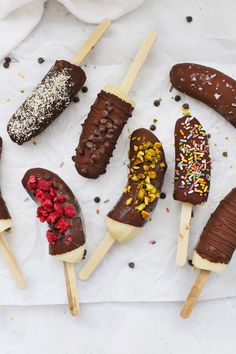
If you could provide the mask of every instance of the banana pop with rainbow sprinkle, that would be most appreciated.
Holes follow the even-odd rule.
[[[207,201],[210,187],[211,161],[208,142],[208,137],[200,122],[194,117],[188,115],[177,120],[175,127],[175,159],[176,163],[175,168],[174,189],[173,198],[178,201],[182,202],[182,207],[179,233],[177,251],[177,265],[182,266],[186,263],[187,255],[189,231],[189,227],[192,211],[192,205],[198,205]]]

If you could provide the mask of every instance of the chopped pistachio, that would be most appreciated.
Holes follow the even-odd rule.
[[[127,206],[131,204],[133,200],[132,196],[131,198],[130,198],[126,200],[126,204]]]

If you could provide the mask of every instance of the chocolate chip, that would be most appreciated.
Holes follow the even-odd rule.
[[[113,108],[111,105],[107,105],[107,110],[108,112],[112,112]]]
[[[175,98],[174,98],[176,102],[180,101],[181,100],[181,96],[180,95],[176,95]]]
[[[185,109],[189,109],[189,104],[188,103],[184,103],[182,107]]]
[[[109,114],[108,111],[104,110],[102,113],[102,117],[104,118],[108,117]]]
[[[106,127],[109,129],[113,127],[111,126],[113,126],[111,122],[108,121],[106,125]]]
[[[84,93],[86,93],[88,90],[89,89],[85,86],[83,86],[81,91]]]
[[[4,68],[9,68],[9,62],[4,62],[3,65]]]
[[[152,131],[156,130],[156,125],[152,124],[150,127],[151,132]]]
[[[106,130],[107,129],[103,126],[99,126],[99,131],[101,132],[105,132]]]
[[[98,136],[97,139],[99,143],[100,143],[104,142],[104,138],[102,136]]]
[[[189,258],[188,263],[190,266],[193,266],[192,260],[190,259]]]
[[[107,123],[107,119],[103,118],[101,118],[100,121],[101,124],[106,124]]]
[[[41,57],[38,58],[38,63],[41,64],[46,61],[45,60],[45,59]]]
[[[79,153],[83,153],[83,148],[80,146],[79,146],[74,150]]]
[[[10,63],[11,62],[11,58],[8,56],[9,57],[5,57],[4,60],[6,62]]]
[[[78,96],[75,96],[73,99],[74,104],[75,103],[78,103],[80,100]]]
[[[130,262],[129,261],[128,266],[133,269],[135,267],[135,263],[134,262]]]
[[[186,20],[188,23],[192,22],[193,19],[192,16],[186,16]]]
[[[160,105],[160,101],[162,100],[158,99],[153,102],[154,106],[158,107]]]
[[[90,149],[93,147],[93,143],[89,141],[86,143],[86,147]]]
[[[111,134],[106,134],[106,138],[109,139],[109,140],[113,138],[113,135]]]
[[[166,197],[166,193],[162,192],[161,191],[160,198],[161,199],[165,199]]]
[[[99,203],[100,201],[100,197],[96,196],[94,199],[95,204],[96,203]]]

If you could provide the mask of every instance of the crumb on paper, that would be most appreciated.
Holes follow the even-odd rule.
[[[170,211],[170,209],[168,208],[166,208],[167,213],[171,212]]]
[[[20,93],[25,93],[25,91],[26,90],[22,89],[21,88]]]
[[[98,208],[96,208],[96,214],[100,214],[100,209]]]
[[[64,162],[61,162],[59,166],[61,169],[64,165]]]
[[[36,147],[37,143],[35,140],[34,140],[32,141],[33,145],[35,145]]]
[[[27,202],[29,199],[29,197],[28,197],[24,199],[24,202]]]
[[[25,75],[23,73],[19,72],[18,71],[17,75],[22,78],[25,78]]]
[[[133,262],[129,262],[128,264],[129,268],[133,269],[135,267],[135,263]]]
[[[107,199],[103,201],[105,202],[103,203],[108,203],[109,201],[109,199]]]

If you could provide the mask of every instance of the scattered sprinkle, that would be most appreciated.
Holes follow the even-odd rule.
[[[180,95],[176,95],[174,98],[176,102],[180,101],[181,100],[181,96]]]
[[[155,107],[158,107],[160,105],[161,101],[161,99],[156,99],[153,103]]]
[[[103,203],[108,203],[109,201],[109,199],[107,199],[103,201],[105,202]]]
[[[149,242],[148,243],[153,245],[157,243],[156,242],[155,240],[149,240]]]
[[[61,162],[59,166],[61,169],[64,165],[64,162]]]
[[[184,103],[182,107],[185,109],[189,109],[189,104],[188,103]]]

